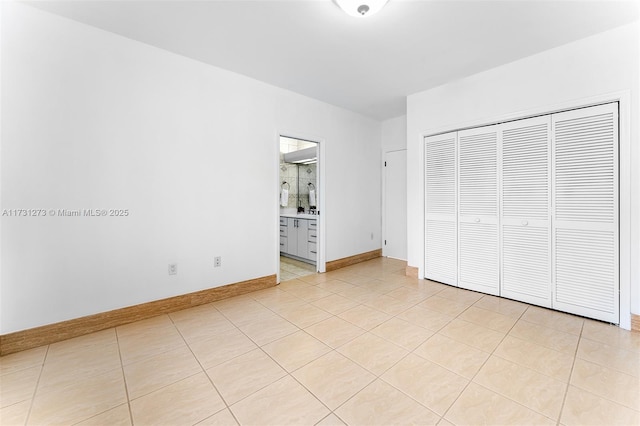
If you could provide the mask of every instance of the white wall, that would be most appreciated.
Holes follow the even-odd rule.
[[[407,115],[401,116],[386,120],[381,123],[381,140],[383,153],[384,152],[406,149],[407,147]]]
[[[374,120],[195,61],[20,4],[3,2],[2,30],[1,209],[130,209],[129,217],[1,217],[0,334],[277,273],[278,133],[304,135],[324,141],[326,183],[323,216],[326,227],[326,260],[331,260],[380,248],[380,124]],[[173,262],[178,263],[178,275],[169,277],[166,267]],[[222,267],[213,269],[213,256],[222,256]]]
[[[457,81],[408,97],[408,213],[409,265],[418,266],[423,274],[423,202],[422,136],[484,123],[494,122],[497,117],[516,116],[533,111],[553,110],[558,105],[583,101],[588,98],[620,91],[628,91],[631,102],[626,107],[629,115],[621,118],[621,126],[630,130],[631,184],[629,194],[621,194],[621,199],[631,196],[625,215],[630,216],[631,228],[630,236],[621,235],[621,240],[630,239],[631,249],[630,271],[621,271],[630,275],[631,298],[631,313],[640,313],[640,190],[639,91],[640,24],[636,23],[599,34]]]

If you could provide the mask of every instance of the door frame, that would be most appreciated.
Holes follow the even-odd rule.
[[[387,233],[387,217],[386,213],[387,201],[387,169],[386,164],[388,155],[392,153],[401,152],[405,152],[405,159],[408,159],[407,154],[407,148],[402,148],[400,149],[390,149],[383,152],[382,164],[381,164],[383,172],[382,175],[382,204],[383,208],[382,215],[382,255],[388,258],[387,249],[385,242],[388,238]],[[407,258],[408,256],[408,246],[407,248]],[[402,260],[407,261],[407,259],[399,259]],[[405,182],[406,180],[406,172],[405,174]],[[405,183],[405,190],[406,188],[406,181]],[[405,213],[406,215],[406,208]]]
[[[275,167],[274,166],[275,174],[275,195],[274,193],[276,219],[279,219],[280,213],[279,190],[281,185],[280,178],[280,137],[286,137],[316,143],[318,148],[316,168],[317,178],[317,210],[320,214],[317,217],[318,232],[317,247],[316,272],[321,273],[326,272],[326,239],[325,212],[324,208],[325,204],[325,156],[325,140],[316,136],[306,135],[299,132],[291,131],[277,131],[275,139],[276,146]],[[280,228],[279,221],[274,220],[274,246],[276,250],[275,258],[276,274],[276,282],[280,284]]]

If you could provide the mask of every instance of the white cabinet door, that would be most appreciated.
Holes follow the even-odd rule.
[[[498,126],[486,126],[486,127],[471,129],[458,132],[458,280],[459,287],[499,295],[499,272],[498,185]]]
[[[456,213],[457,209],[456,190],[456,157],[457,135],[455,132],[425,138],[425,274],[425,278],[457,286],[457,220]]]
[[[286,254],[297,255],[298,251],[297,226],[298,219],[291,218],[287,218],[287,249]]]
[[[292,253],[299,257],[307,259],[309,258],[308,243],[308,226],[309,220],[305,219],[295,219],[297,224],[296,230],[297,234],[296,236],[297,242],[297,253]]]
[[[554,285],[553,306],[557,309],[615,323],[619,323],[619,234],[618,201],[618,110],[616,103],[553,114],[553,214],[553,273]]]
[[[551,115],[539,117],[515,121],[500,126],[502,151],[501,166],[501,246],[502,260],[501,283],[501,296],[547,307],[551,307],[551,270],[550,183]]]

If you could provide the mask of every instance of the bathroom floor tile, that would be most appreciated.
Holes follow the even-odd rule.
[[[520,319],[533,323],[567,333],[571,334],[580,335],[584,321],[583,318],[572,315],[534,306],[530,306],[522,316]]]
[[[378,376],[388,369],[409,353],[408,351],[382,338],[370,333],[365,333],[337,349],[338,352],[367,369],[374,374]]]
[[[410,323],[427,329],[436,332],[442,328],[451,321],[454,317],[435,311],[430,310],[419,306],[415,306],[397,315],[397,318],[404,320]]]
[[[303,304],[280,310],[279,309],[278,314],[299,328],[304,328],[328,318],[333,315],[328,312],[317,307],[311,304]]]
[[[382,426],[395,424],[404,425],[436,425],[440,417],[412,399],[388,384],[378,379],[361,391],[339,408],[336,412],[348,425],[360,426],[378,425]]]
[[[468,380],[434,363],[416,355],[410,354],[381,376],[383,380],[411,397],[432,411],[441,416],[445,413],[467,385]]]
[[[205,419],[197,424],[199,426],[237,426],[238,424],[237,422],[229,410],[230,409],[224,409],[219,412]]]
[[[112,426],[127,426],[132,424],[131,419],[129,404],[123,404],[119,406],[111,409],[99,414],[79,423],[78,426],[103,426],[107,425]]]
[[[129,364],[124,366],[124,373],[128,391],[129,398],[134,399],[152,392],[186,378],[202,371],[200,365],[189,348],[185,346],[154,356],[138,362]]]
[[[358,305],[358,303],[350,299],[344,297],[337,294],[333,294],[326,297],[312,302],[313,305],[321,309],[334,315],[337,315]]]
[[[556,380],[530,369],[492,355],[474,378],[474,382],[515,401],[553,420],[558,419],[562,405],[562,400],[567,387],[566,383]]]
[[[131,401],[131,408],[134,424],[194,424],[207,418],[225,408],[224,403],[204,372],[202,372],[160,389],[156,391]]]
[[[453,317],[457,316],[467,309],[470,305],[470,303],[462,302],[440,297],[441,293],[437,294],[425,300],[418,304],[418,306],[433,311],[439,312],[446,315]]]
[[[416,349],[413,353],[421,357],[431,361],[465,378],[470,379],[476,374],[489,357],[490,354],[460,342],[439,334],[435,334]]]
[[[275,426],[282,425],[308,425],[315,424],[325,417],[330,413],[329,409],[294,379],[288,375],[278,381],[255,393],[230,407],[231,411],[242,425],[271,425]]]
[[[516,322],[517,318],[472,306],[460,314],[458,318],[502,333],[508,332]]]
[[[525,321],[519,320],[510,331],[509,334],[520,339],[528,341],[559,351],[573,355],[577,347],[579,336],[567,333]]]
[[[526,311],[528,305],[523,303],[490,295],[485,295],[476,301],[473,306],[505,315],[517,318],[520,318],[522,314]]]
[[[244,333],[259,346],[269,343],[287,335],[292,334],[300,329],[284,318],[277,316],[265,318],[265,319],[240,326],[240,330]]]
[[[422,327],[417,326],[403,320],[396,318],[391,318],[391,319],[379,325],[370,331],[371,333],[390,341],[393,343],[410,351],[414,349],[434,334],[433,332]]]
[[[79,348],[74,352],[65,351],[63,352],[57,352],[50,356],[48,355],[45,363],[43,367],[38,386],[39,391],[46,392],[59,389],[72,384],[78,380],[101,374],[112,370],[121,368],[121,362],[118,344],[109,344],[107,345],[85,346]]]
[[[334,414],[332,413],[327,416],[320,421],[314,426],[345,426],[347,425]]]
[[[445,416],[445,419],[456,425],[529,425],[533,426],[546,425],[555,426],[556,422],[501,395],[472,382],[455,402]]]
[[[252,351],[209,369],[206,372],[213,382],[227,404],[230,405],[263,388],[283,377],[287,373],[281,367],[260,349],[256,349]]]
[[[42,366],[47,352],[48,346],[42,346],[37,348],[32,349],[0,357],[0,376],[6,374],[33,367]]]
[[[306,328],[305,331],[332,348],[336,348],[359,336],[366,331],[338,317],[332,317]]]
[[[571,385],[568,390],[561,418],[560,423],[567,426],[579,426],[588,425],[599,426],[603,425],[620,426],[636,425],[640,424],[640,412],[631,409]]]
[[[383,257],[323,274],[295,275],[305,269],[300,264],[285,265],[295,278],[277,286],[113,328],[0,358],[0,424],[143,425],[147,424],[256,425],[312,425],[329,426],[390,424],[489,425],[640,425],[640,334],[607,324],[405,275],[405,262]]]
[[[568,382],[574,359],[569,353],[557,351],[537,344],[532,342],[508,335],[496,349],[493,353],[502,358],[531,369],[561,381]]]
[[[372,308],[363,305],[359,305],[338,315],[341,318],[363,329],[368,330],[372,329],[391,318],[388,314],[382,312]]]
[[[485,352],[492,352],[504,338],[505,334],[482,326],[459,319],[455,319],[441,329],[440,334],[481,350]]]
[[[235,328],[222,332],[214,338],[196,342],[189,345],[198,360],[203,368],[207,369],[257,348],[257,345],[253,342],[241,332]]]
[[[375,376],[349,359],[336,352],[330,352],[292,373],[294,377],[328,407],[333,410],[374,380]]]
[[[584,338],[580,340],[576,357],[582,359],[637,377],[640,377],[640,352],[637,352],[610,346],[606,344]]]
[[[31,399],[29,399],[19,403],[13,404],[0,409],[0,424],[7,425],[22,425],[26,424],[27,419],[31,405]]]
[[[0,409],[26,400],[30,400],[33,396],[41,373],[41,366],[36,366],[0,376]]]
[[[130,330],[121,336],[118,328],[118,339],[122,364],[127,364],[143,360],[144,359],[186,345],[184,340],[172,322],[170,327],[155,327],[141,330],[137,328],[135,332]]]
[[[287,371],[292,372],[325,354],[331,350],[331,348],[304,331],[299,331],[263,346],[262,349],[266,352]]]
[[[570,382],[572,385],[640,412],[640,378],[616,371],[612,369],[578,358],[575,361]]]
[[[49,392],[36,392],[28,422],[33,425],[50,424],[73,424],[87,419],[123,404],[127,402],[123,375],[121,369],[116,369],[103,374],[76,381],[72,385]]]

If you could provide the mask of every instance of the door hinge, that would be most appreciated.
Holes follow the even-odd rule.
[[[387,166],[387,162],[385,160],[384,164],[385,168]]]

